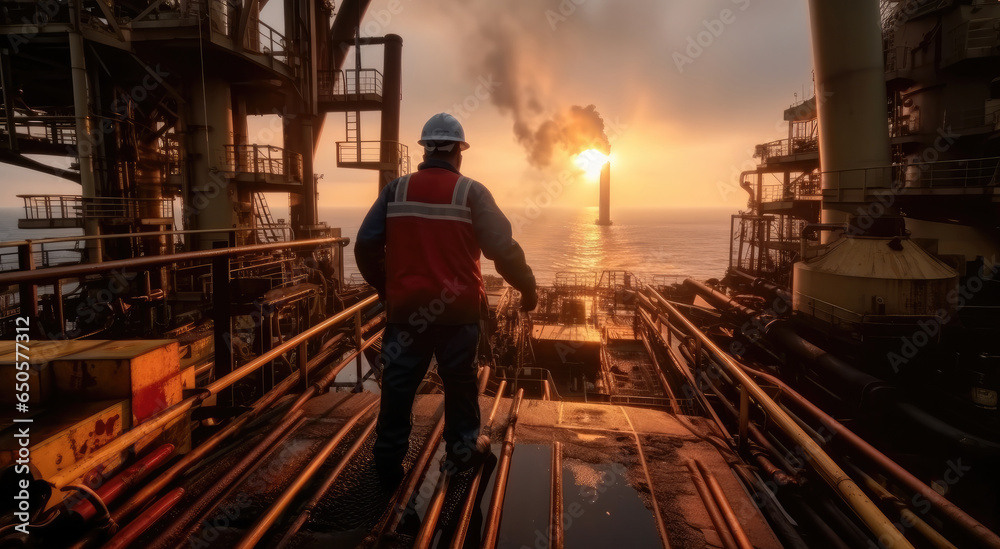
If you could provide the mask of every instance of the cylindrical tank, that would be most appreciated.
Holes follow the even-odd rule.
[[[824,194],[822,220],[826,223],[846,222],[847,212],[854,212],[858,206],[867,202],[867,193],[874,188],[887,188],[891,185],[890,160],[883,50],[878,3],[870,0],[810,0],[810,11],[820,139],[819,143]]]
[[[793,309],[832,323],[858,323],[864,315],[949,315],[953,312],[947,298],[949,292],[957,287],[958,273],[906,238],[846,237],[835,243],[825,255],[809,261],[795,263],[794,271]]]

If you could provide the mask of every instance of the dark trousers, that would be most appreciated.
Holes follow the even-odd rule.
[[[432,355],[437,357],[439,375],[444,383],[445,397],[445,422],[444,437],[448,454],[463,459],[471,453],[480,431],[480,410],[478,401],[476,355],[479,333],[479,324],[445,325],[424,324],[419,328],[406,324],[388,323],[383,336],[382,355],[385,367],[382,378],[381,398],[374,451],[376,463],[380,468],[391,469],[400,465],[407,454],[412,424],[410,420],[415,393],[428,368]]]

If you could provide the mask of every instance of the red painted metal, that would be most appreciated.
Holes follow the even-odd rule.
[[[164,444],[94,490],[105,504],[113,503],[118,497],[164,462],[167,458],[173,454],[175,448],[173,444]],[[90,519],[98,512],[88,500],[82,500],[71,508],[71,511],[81,516],[85,521]]]
[[[184,494],[184,488],[175,488],[157,501],[144,512],[115,535],[108,543],[104,545],[102,549],[121,549],[127,547],[139,537],[145,530],[176,505]]]

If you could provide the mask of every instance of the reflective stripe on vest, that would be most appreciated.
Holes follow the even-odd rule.
[[[428,219],[436,219],[462,222],[472,224],[471,208],[465,205],[472,182],[469,178],[462,176],[455,183],[451,204],[433,204],[406,200],[410,174],[402,178],[397,187],[394,201],[387,203],[387,217],[416,217]]]

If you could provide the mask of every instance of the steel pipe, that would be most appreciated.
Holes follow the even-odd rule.
[[[188,398],[156,414],[143,423],[124,433],[93,453],[86,459],[60,472],[50,479],[49,483],[57,488],[61,488],[115,454],[125,450],[136,442],[160,429],[167,423],[185,414],[205,399],[238,381],[272,360],[316,335],[353,317],[355,312],[377,302],[379,297],[372,295],[349,308],[304,331],[285,342],[203,388],[203,392]],[[368,340],[367,345],[371,344],[373,338]]]
[[[681,410],[677,398],[670,384],[665,375],[661,366],[647,337],[644,334],[642,341],[647,352],[653,364],[659,380],[665,391],[669,399],[671,411],[674,415],[681,415]]]
[[[749,491],[751,489],[761,496],[757,506],[766,516],[769,523],[788,549],[808,549],[807,545],[801,536],[800,532],[792,526],[790,517],[770,489],[756,475],[752,475],[747,471],[748,467],[744,465],[737,465],[732,469]]]
[[[896,481],[925,498],[945,517],[972,535],[985,547],[1000,547],[1000,537],[900,466],[859,436],[799,394],[781,380],[772,375],[741,365],[747,372],[772,384],[780,389],[783,397],[790,400],[813,416],[835,435],[842,439]]]
[[[168,443],[157,448],[120,473],[110,479],[95,490],[96,495],[107,505],[114,502],[119,496],[137,483],[162,464],[174,452],[175,446]],[[96,514],[96,508],[88,500],[82,500],[69,510],[76,513],[86,522]]]
[[[736,542],[724,519],[716,501],[713,497],[706,481],[702,476],[701,471],[693,461],[688,460],[686,464],[691,474],[694,485],[702,500],[704,505],[725,549],[737,549]]]
[[[869,529],[881,540],[898,548],[913,547],[894,526],[891,522],[857,485],[789,416],[745,373],[740,365],[703,333],[655,290],[649,285],[645,289],[699,341],[717,359],[719,363],[755,400],[770,418],[801,448],[818,473],[836,492]]]
[[[413,549],[427,549],[431,544],[440,516],[449,484],[454,470],[445,466],[443,473],[439,476],[435,491],[425,513],[424,519],[413,544]],[[477,394],[481,394],[487,386],[490,369],[486,367],[480,370]],[[481,463],[476,470],[476,477],[481,471]],[[492,412],[488,423],[492,424]],[[499,401],[499,397],[494,400]],[[478,489],[478,483],[475,488]]]
[[[512,402],[496,478],[490,504],[484,526],[482,549],[495,549],[496,545],[512,455],[514,449],[515,431],[517,419],[524,392],[523,388],[518,390]]]
[[[340,459],[337,464],[318,487],[314,489],[313,495],[304,506],[302,510],[283,535],[279,546],[288,542],[311,517],[313,511],[324,495],[336,481],[350,462],[362,447],[375,428],[377,422],[373,420],[356,438],[354,442]]]
[[[674,354],[672,349],[667,346],[667,350],[676,365],[678,370],[688,383],[694,396],[719,429],[721,435],[728,437],[728,430],[703,393],[698,390],[698,385],[694,375],[688,367]],[[640,309],[639,313],[643,321],[655,332],[662,338],[663,337],[661,329],[650,315]],[[671,328],[668,322],[667,327],[668,333]],[[680,346],[682,353],[684,352],[684,347]],[[650,307],[653,308],[653,304],[649,302]]]
[[[783,465],[781,466],[791,474],[795,474],[795,469],[790,462],[785,459],[785,453],[781,452],[774,446],[763,432],[755,425],[749,423],[748,428],[750,435],[756,443],[761,444],[759,445]],[[738,420],[739,416],[739,411],[723,396],[721,392],[707,376],[703,376],[704,380],[712,391],[719,397],[718,401],[727,412]],[[778,470],[788,480],[797,484],[798,481],[787,474]],[[769,473],[773,472],[770,468],[764,467]],[[771,467],[777,469],[772,463]]]
[[[695,461],[696,466],[699,468],[707,483],[710,493],[717,504],[737,546],[740,549],[753,549],[753,546],[741,525],[738,518],[716,478],[701,462]]]
[[[708,286],[701,282],[688,278],[683,281],[683,285],[688,286],[712,305],[721,311],[733,310],[745,317],[752,317],[757,312],[736,302],[724,294]]]
[[[450,549],[461,549],[464,545],[473,512],[477,494],[481,481],[484,464],[480,463],[477,467],[470,483],[468,489],[450,545]],[[491,433],[493,424],[506,384],[506,380],[501,380],[488,417],[483,430],[488,437]]]
[[[548,548],[553,549],[562,549],[564,544],[562,485],[563,480],[562,473],[562,443],[556,440],[552,446],[551,483],[550,492],[549,541]]]
[[[122,529],[110,540],[104,545],[102,549],[122,549],[129,546],[133,542],[153,524],[178,503],[186,491],[182,488],[175,488],[157,501],[138,517]]]
[[[936,548],[941,549],[958,549],[950,541],[920,518],[893,494],[873,478],[854,465],[852,468],[870,490],[882,501],[894,507],[899,511],[902,523],[910,525]]]
[[[0,285],[10,285],[28,282],[38,284],[46,281],[106,272],[114,270],[125,271],[133,271],[146,267],[166,265],[179,262],[286,249],[295,249],[309,247],[316,247],[326,244],[338,244],[345,247],[351,240],[346,237],[330,237],[296,241],[253,245],[186,252],[167,255],[148,256],[91,264],[69,265],[29,271],[15,271],[0,274]]]
[[[238,480],[257,468],[263,461],[263,457],[271,452],[304,422],[301,411],[296,411],[287,418],[246,453],[234,466],[230,468],[216,481],[194,502],[186,507],[185,511],[158,537],[157,543],[153,545],[153,549],[168,546],[184,534],[189,534],[198,527],[196,523],[192,528],[192,524],[217,505],[236,485]]]
[[[426,549],[430,547],[447,492],[452,475],[452,471],[446,468],[439,477],[434,493],[429,503],[422,523],[412,546],[413,549]]]
[[[65,237],[57,237],[25,240],[19,241],[8,241],[0,242],[0,248],[27,245],[40,245],[64,242],[73,242],[89,240],[109,240],[121,238],[133,238],[210,233],[237,232],[250,232],[260,230],[256,228],[242,228],[235,227],[223,229],[199,229],[156,231],[146,231],[130,233],[118,234],[84,235]]]
[[[143,505],[153,497],[161,490],[185,471],[254,419],[265,409],[272,405],[277,399],[295,386],[298,382],[299,372],[294,372],[257,401],[251,409],[232,421],[220,431],[216,433],[186,454],[177,462],[153,481],[147,484],[124,504],[112,513],[112,519],[119,522]],[[292,411],[288,410],[286,415]]]
[[[378,537],[379,541],[388,532],[394,531],[402,521],[408,510],[410,497],[416,489],[420,479],[424,474],[440,442],[444,427],[443,405],[440,416],[427,439],[413,467],[410,471],[400,489],[394,497],[394,504],[390,506],[394,510],[389,519],[380,530]]]
[[[299,492],[306,486],[315,474],[360,419],[378,405],[379,401],[375,400],[360,412],[348,420],[326,444],[317,452],[306,467],[284,491],[268,510],[243,537],[235,547],[241,549],[248,549],[255,546],[277,520]],[[368,429],[374,428],[375,420],[373,419]]]

